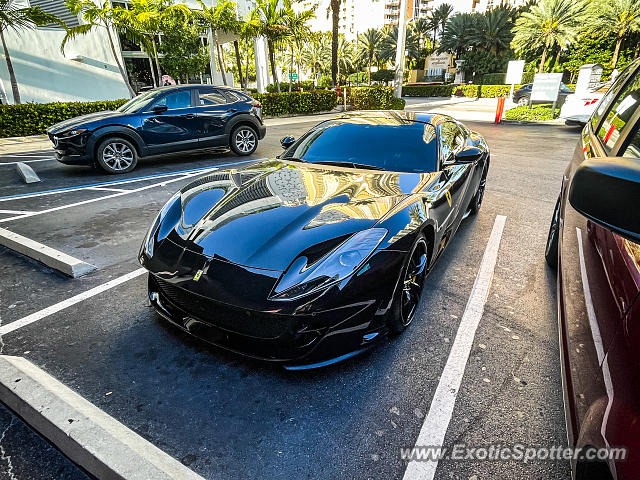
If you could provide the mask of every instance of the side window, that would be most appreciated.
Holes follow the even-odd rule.
[[[166,95],[153,104],[152,108],[157,106],[161,106],[166,105],[168,110],[172,110],[185,108],[189,108],[191,105],[191,90],[180,90]]]
[[[239,95],[234,92],[230,91],[226,91],[225,93],[228,98],[230,102],[234,103],[236,102],[243,101],[243,98]]]
[[[440,127],[440,158],[441,162],[449,161],[451,156],[455,154],[463,147],[465,139],[463,131],[453,122],[445,122]]]
[[[635,76],[624,88],[611,107],[603,121],[597,133],[606,151],[609,153],[614,146],[638,107],[638,103],[640,100],[640,76]]]
[[[633,137],[631,138],[630,142],[622,154],[623,157],[640,159],[640,129],[637,129]]]
[[[212,88],[201,88],[198,92],[199,106],[212,106],[229,103],[226,98],[219,90]]]
[[[632,65],[622,72],[617,79],[604,96],[600,102],[590,121],[592,130],[596,132],[601,119],[613,100],[635,70]]]

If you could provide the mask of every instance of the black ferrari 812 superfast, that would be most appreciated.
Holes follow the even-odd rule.
[[[223,348],[265,360],[280,362],[290,370],[324,366],[362,352],[389,334],[399,334],[409,326],[416,311],[426,276],[466,216],[477,212],[482,202],[489,165],[489,149],[483,137],[446,115],[411,112],[377,111],[348,113],[318,124],[298,139],[286,136],[281,142],[286,150],[277,158],[213,172],[192,181],[173,196],[158,214],[141,246],[139,261],[149,272],[149,299],[160,315],[187,332]]]

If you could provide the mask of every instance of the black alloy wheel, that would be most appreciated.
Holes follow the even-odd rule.
[[[407,264],[403,268],[397,294],[390,310],[389,327],[392,333],[398,334],[403,332],[411,323],[418,307],[427,271],[428,250],[426,240],[422,234],[421,234],[415,243],[408,258]]]

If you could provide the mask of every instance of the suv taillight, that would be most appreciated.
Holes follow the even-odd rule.
[[[262,106],[260,102],[256,101],[255,101],[253,105],[253,107],[257,108],[261,108]]]

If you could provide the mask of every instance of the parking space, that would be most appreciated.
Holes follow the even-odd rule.
[[[0,181],[0,226],[96,265],[98,270],[80,279],[70,279],[0,247],[0,327],[0,353],[25,356],[103,410],[205,478],[403,478],[408,463],[400,457],[400,449],[415,446],[445,369],[498,216],[506,216],[484,311],[472,342],[455,406],[446,426],[445,444],[462,443],[481,447],[489,444],[560,445],[566,444],[557,343],[555,277],[545,266],[543,255],[547,230],[563,172],[578,139],[579,131],[568,127],[496,125],[465,122],[485,136],[492,152],[486,195],[479,215],[467,218],[427,280],[417,316],[407,332],[358,357],[325,369],[296,373],[227,353],[190,338],[164,323],[147,304],[146,275],[134,274],[129,280],[13,329],[10,325],[65,300],[138,270],[137,251],[151,220],[165,201],[179,188],[206,171],[279,154],[279,138],[287,134],[299,136],[319,119],[270,125],[267,136],[250,159],[226,152],[209,152],[142,160],[135,171],[115,178],[83,167],[68,167],[44,159],[30,164],[43,180],[38,186],[19,184],[3,175]],[[569,478],[569,465],[559,462],[441,462],[434,478]],[[0,428],[23,428],[8,412],[0,411]],[[28,478],[28,460],[13,462],[16,478]],[[41,456],[58,465],[57,453],[45,449]],[[0,477],[8,464],[0,459]],[[53,478],[81,478],[68,473]]]

